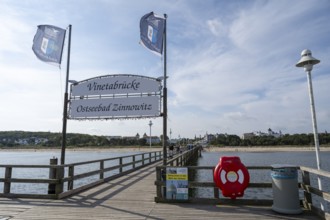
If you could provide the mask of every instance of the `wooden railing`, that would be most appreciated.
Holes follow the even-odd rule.
[[[315,213],[319,216],[324,219],[330,219],[330,209],[325,206],[329,207],[330,201],[330,192],[325,190],[320,190],[312,185],[312,179],[315,183],[313,185],[316,184],[316,179],[317,177],[322,178],[324,179],[323,183],[327,183],[329,188],[330,186],[330,172],[315,169],[302,166],[300,166],[300,168],[302,176],[302,181],[299,188],[303,189],[304,193],[304,197],[303,202],[304,207],[310,210]],[[319,202],[317,203],[321,202],[322,203],[324,207],[320,208],[316,203],[317,202],[313,202],[313,197],[318,198]],[[311,178],[311,175],[315,176],[313,177],[315,178]]]
[[[156,180],[155,182],[157,194],[155,198],[155,202],[177,203],[201,203],[206,204],[249,205],[254,205],[271,206],[273,203],[273,199],[270,195],[270,199],[264,198],[262,193],[255,193],[251,199],[243,198],[232,199],[220,198],[220,193],[213,180],[213,175],[214,167],[204,166],[186,166],[188,169],[188,186],[189,196],[188,200],[174,200],[166,199],[166,186],[165,175],[166,166],[156,166]],[[304,167],[298,167],[301,176],[301,180],[298,184],[300,190],[302,190],[304,195],[302,200],[300,201],[302,206],[307,209],[310,210],[322,218],[326,219],[330,219],[329,210],[322,210],[318,207],[317,202],[312,202],[312,196],[318,196],[318,201],[322,201],[325,205],[329,207],[330,200],[330,196],[329,192],[323,191],[315,187],[311,186],[311,179],[314,183],[317,175],[326,179],[329,185],[330,179],[330,172],[317,170],[315,169]],[[247,166],[251,179],[254,179],[252,175],[253,173],[264,172],[268,172],[269,177],[272,167],[270,166]],[[252,188],[271,190],[272,186],[272,182],[254,182],[250,181],[247,191]],[[198,188],[203,189],[207,189],[212,192],[210,197],[204,198],[206,197],[201,198],[196,195],[195,190]],[[195,176],[198,171],[204,171],[207,176],[208,181],[202,181],[196,180]],[[314,175],[312,179],[310,173]]]
[[[74,194],[127,174],[148,165],[163,160],[163,155],[161,150],[156,152],[151,152],[112,158],[75,163],[60,165],[56,162],[52,165],[0,165],[0,174],[3,170],[3,178],[0,178],[0,184],[3,183],[3,191],[0,195],[0,197],[17,198],[33,198],[56,199],[60,199]],[[186,165],[200,154],[200,148],[186,149],[182,149],[167,160],[167,164],[173,166]],[[17,192],[16,188],[23,188],[23,185],[28,185],[22,192]],[[28,190],[35,185],[41,186],[35,190]],[[15,188],[14,184],[19,186]],[[22,174],[17,176],[17,173]],[[53,159],[51,159],[51,164]]]
[[[173,158],[169,158],[166,163],[168,167],[169,166],[184,166],[189,164],[192,162],[197,161],[198,157],[201,156],[202,147],[193,147],[190,149],[185,149],[181,148],[181,151],[184,153],[180,153],[174,154]]]
[[[162,160],[162,151],[158,151],[156,152],[152,152],[125,156],[98,160],[60,165],[0,165],[0,169],[4,169],[4,178],[0,178],[0,183],[3,183],[3,193],[0,193],[0,197],[19,198],[36,198],[59,199],[63,198],[82,191],[118,177],[122,176],[145,166]],[[13,184],[42,184],[40,192],[30,192],[18,193],[13,191]],[[43,178],[38,178],[34,175],[30,178],[15,177],[15,171],[19,169],[25,169],[28,171],[22,173],[33,173],[38,174]],[[47,174],[49,174],[49,178],[47,178]],[[39,173],[44,173],[43,175]]]

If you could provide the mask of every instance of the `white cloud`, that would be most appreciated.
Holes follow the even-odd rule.
[[[310,6],[299,7],[296,12],[285,4],[267,3],[242,10],[234,20],[222,29],[229,29],[228,38],[233,42],[225,47],[220,43],[210,45],[207,41],[199,45],[195,45],[189,48],[189,54],[178,53],[178,68],[173,71],[175,85],[172,89],[174,93],[173,109],[183,110],[182,106],[194,109],[201,109],[204,115],[202,120],[205,125],[208,112],[212,118],[216,112],[223,116],[218,119],[214,118],[223,129],[228,129],[236,133],[247,132],[251,130],[265,129],[270,126],[290,132],[308,132],[310,122],[309,113],[304,104],[308,105],[308,97],[304,87],[305,96],[301,96],[301,89],[292,93],[301,83],[305,78],[297,72],[302,71],[293,67],[299,58],[299,51],[295,48],[301,48],[302,43],[295,44],[297,36],[301,37],[306,30],[302,28],[296,28],[298,17],[304,17],[304,13],[309,10]],[[208,20],[208,26],[215,36],[219,30],[220,24],[215,20]],[[296,57],[287,57],[294,52]],[[311,21],[306,26],[310,26],[315,22]],[[256,119],[252,124],[251,119]],[[298,31],[289,32],[293,29]],[[305,80],[302,86],[305,87]]]
[[[208,19],[207,24],[209,28],[213,35],[214,34],[216,36],[226,35],[227,31],[225,25],[223,25],[221,21],[218,19],[211,19],[213,20],[209,20]]]
[[[168,53],[169,127],[173,132],[172,136],[192,136],[207,133],[231,133],[240,134],[257,130],[271,129],[290,133],[311,131],[311,124],[306,77],[302,69],[298,69],[294,65],[299,59],[300,51],[308,47],[321,62],[313,71],[314,92],[320,131],[328,130],[329,112],[329,70],[330,46],[328,40],[330,30],[328,10],[330,6],[326,1],[321,1],[317,4],[309,1],[277,1],[238,3],[223,1],[177,1],[155,2],[147,0],[134,3],[130,1],[82,1],[77,9],[76,1],[68,1],[59,8],[58,2],[53,3],[36,1],[20,2],[1,1],[0,28],[0,72],[1,80],[0,95],[4,108],[0,109],[0,130],[41,130],[61,131],[66,54],[64,54],[61,71],[36,59],[31,49],[32,40],[38,24],[50,23],[64,28],[69,24],[73,25],[71,57],[70,79],[81,80],[107,74],[138,74],[156,77],[163,75],[163,61],[139,45],[139,18],[150,11],[168,14]],[[100,121],[83,122],[69,121],[68,132],[97,133],[112,135],[130,135],[141,134],[149,131],[148,120]],[[153,133],[160,135],[162,131],[162,118],[154,119]],[[79,9],[79,13],[72,12]]]
[[[29,32],[30,31],[26,23],[22,18],[20,15],[20,13],[3,4],[0,3],[1,10],[0,17],[1,21],[0,26],[0,34],[1,38],[0,45],[0,55],[5,56],[4,53],[11,53],[16,52],[14,53],[19,53],[23,52],[22,42],[23,43],[25,42],[24,41],[21,36],[26,36]]]

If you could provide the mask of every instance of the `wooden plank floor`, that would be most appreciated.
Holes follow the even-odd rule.
[[[298,215],[281,215],[272,211],[270,207],[232,206],[189,204],[171,204],[155,203],[154,200],[156,188],[154,184],[155,178],[155,170],[154,166],[148,166],[128,175],[101,185],[97,187],[66,199],[60,200],[18,199],[14,199],[0,198],[0,220],[14,219],[19,220],[75,220],[130,219],[211,219],[290,219],[317,219],[317,217],[308,212]]]

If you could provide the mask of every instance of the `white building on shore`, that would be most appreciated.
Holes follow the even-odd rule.
[[[270,128],[269,127],[268,132],[254,131],[256,132],[245,133],[242,135],[242,139],[248,139],[256,136],[260,137],[261,136],[272,136],[276,138],[282,137],[283,136],[281,131],[277,132],[275,132]]]

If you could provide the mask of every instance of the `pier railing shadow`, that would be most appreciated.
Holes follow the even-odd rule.
[[[213,178],[214,167],[206,166],[184,166],[188,168],[188,187],[189,195],[188,200],[172,200],[166,198],[166,187],[165,174],[166,166],[156,166],[156,176],[157,178],[155,182],[156,188],[156,193],[155,202],[166,203],[189,203],[221,205],[241,205],[264,206],[271,206],[273,203],[273,196],[271,195],[266,199],[262,193],[255,193],[252,198],[246,198],[249,196],[245,196],[241,198],[232,199],[221,197],[219,189],[214,183]],[[298,186],[299,190],[303,196],[300,199],[300,203],[303,208],[316,214],[323,219],[330,219],[329,209],[330,205],[330,196],[329,189],[325,189],[321,190],[317,188],[315,179],[318,177],[324,178],[327,182],[330,182],[330,172],[315,169],[301,166],[296,168],[298,168],[300,179]],[[250,182],[247,190],[255,188],[256,189],[272,190],[272,182]],[[271,166],[247,166],[250,173],[266,172],[270,173],[272,168]],[[211,176],[208,181],[200,181],[193,175],[189,175],[198,173],[200,170],[207,173]],[[207,189],[208,192],[212,192],[210,196],[201,198],[195,193],[191,193],[197,189]],[[325,208],[320,208],[320,202],[322,202]],[[182,166],[179,163],[178,166]]]

